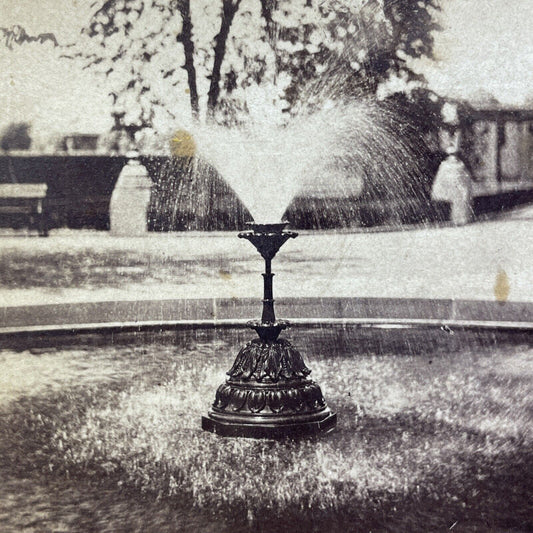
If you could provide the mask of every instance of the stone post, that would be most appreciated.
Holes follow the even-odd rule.
[[[472,204],[473,200],[472,181],[470,174],[465,165],[455,153],[455,147],[448,148],[448,156],[440,165],[433,183],[431,193],[431,199],[435,201],[442,201],[450,203],[450,221],[455,225],[462,225],[466,224],[472,220],[473,213]]]
[[[137,153],[130,153],[128,162],[121,171],[111,197],[110,208],[110,230],[113,235],[122,236],[138,236],[145,235],[149,229],[147,220],[152,183],[145,167],[140,163]]]

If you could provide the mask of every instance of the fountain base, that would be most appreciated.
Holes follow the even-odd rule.
[[[267,419],[263,420],[256,419],[251,422],[244,418],[232,420],[220,419],[216,414],[211,412],[206,416],[202,417],[202,429],[224,437],[239,437],[263,439],[298,438],[331,431],[336,425],[336,414],[331,413],[328,408],[327,413],[322,413],[320,417],[313,419],[309,417],[302,417],[302,420],[295,421],[289,417],[285,420],[279,420],[271,421]]]
[[[296,237],[297,233],[284,230],[286,222],[271,224],[251,224],[253,230],[241,233],[238,237],[248,239],[260,253],[265,261],[263,310],[260,321],[252,321],[247,325],[259,335],[240,350],[232,367],[228,372],[229,378],[217,390],[215,400],[207,416],[202,418],[202,429],[224,436],[263,438],[296,437],[329,431],[336,426],[336,416],[327,406],[319,386],[307,377],[311,371],[307,368],[301,355],[288,340],[279,337],[280,333],[289,326],[288,322],[275,320],[271,262],[281,246],[288,240]]]
[[[207,416],[202,418],[202,428],[223,436],[265,438],[297,437],[330,431],[336,424],[336,416],[327,406],[319,386],[307,377],[310,371],[306,366],[300,353],[285,339],[271,339],[266,334],[264,338],[254,339],[241,349],[232,367],[228,373],[230,377],[217,390],[215,400]]]

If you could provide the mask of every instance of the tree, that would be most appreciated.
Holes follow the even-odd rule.
[[[85,68],[91,68],[106,75],[113,101],[115,128],[126,130],[132,138],[142,130],[176,117],[176,106],[187,92],[192,118],[227,123],[245,121],[259,101],[269,106],[282,118],[327,98],[352,98],[357,95],[375,93],[379,85],[393,75],[416,79],[408,66],[408,58],[432,54],[433,11],[439,8],[435,0],[243,0],[106,0],[99,3],[78,47],[70,56],[82,58]]]
[[[11,123],[5,128],[0,137],[0,146],[2,150],[28,150],[31,145],[31,138],[29,134],[31,127],[29,123],[22,122],[20,123]]]
[[[200,115],[200,105],[206,104],[207,115],[211,115],[218,102],[220,72],[233,17],[239,7],[241,0],[223,0],[219,3],[206,0],[174,0],[168,1],[146,0],[108,0],[99,6],[83,34],[85,38],[79,43],[78,50],[69,56],[83,58],[85,68],[92,68],[106,75],[113,100],[115,129],[125,129],[133,138],[135,133],[153,124],[161,114],[174,115],[175,102],[187,92],[192,116],[197,120]]]
[[[132,139],[137,132],[176,116],[176,105],[187,92],[191,116],[196,120],[202,117],[212,121],[230,123],[243,121],[261,99],[279,114],[293,114],[329,98],[347,98],[375,93],[380,85],[393,76],[409,81],[418,79],[409,68],[408,59],[431,55],[433,44],[432,31],[437,29],[433,13],[438,9],[438,0],[274,0],[124,0],[101,0],[94,3],[94,13],[76,46],[64,45],[65,56],[81,58],[84,66],[105,74],[113,102],[114,129],[126,131]],[[59,43],[51,32],[31,37],[21,26],[0,29],[7,47],[33,41]]]

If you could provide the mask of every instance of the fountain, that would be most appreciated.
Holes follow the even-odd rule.
[[[202,417],[202,429],[224,436],[264,438],[295,437],[329,431],[335,427],[337,417],[327,406],[319,386],[308,378],[311,371],[307,368],[301,355],[288,340],[279,337],[280,333],[289,326],[289,322],[276,319],[274,310],[272,260],[283,244],[299,234],[285,229],[287,222],[272,224],[251,224],[251,230],[240,233],[239,237],[249,240],[265,260],[263,309],[261,320],[249,322],[249,327],[257,332],[259,338],[251,341],[240,350],[231,369],[226,373],[230,376],[217,390],[215,400],[207,416]]]
[[[291,201],[303,188],[316,186],[317,180],[327,181],[332,173],[340,175],[344,166],[356,174],[347,182],[350,191],[361,191],[360,180],[371,174],[388,177],[387,167],[399,173],[399,165],[389,161],[405,163],[411,155],[389,132],[384,123],[388,116],[378,105],[366,101],[329,108],[304,116],[285,127],[261,123],[229,130],[212,126],[208,129],[196,128],[194,134],[203,157],[218,170],[250,211],[255,221],[249,230],[239,234],[240,238],[249,240],[265,260],[263,309],[261,319],[248,324],[259,335],[240,350],[225,382],[219,386],[211,410],[202,419],[203,429],[225,436],[268,438],[304,435],[330,431],[336,424],[336,415],[327,406],[319,386],[308,378],[310,372],[301,355],[289,341],[278,336],[290,324],[276,319],[274,308],[271,262],[282,245],[298,234],[285,229],[287,223],[268,223],[272,220],[280,220]],[[379,155],[373,153],[378,148],[383,152]],[[400,166],[404,170],[410,167],[406,164]],[[348,193],[343,188],[338,194]],[[378,162],[374,167],[369,161]],[[333,188],[334,180],[328,187]]]

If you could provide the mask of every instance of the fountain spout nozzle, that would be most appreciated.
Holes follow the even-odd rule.
[[[254,246],[265,260],[265,262],[271,261],[285,242],[291,238],[295,238],[299,235],[297,232],[285,230],[288,222],[283,222],[272,224],[263,224],[249,223],[251,229],[247,231],[238,234],[239,238],[243,238],[249,240]]]
[[[272,224],[250,224],[251,230],[245,232],[239,233],[239,237],[249,240],[259,252],[265,261],[265,272],[263,273],[264,283],[264,288],[263,307],[261,321],[251,323],[250,326],[255,329],[261,339],[267,341],[275,341],[278,337],[280,332],[288,326],[287,322],[277,321],[275,315],[274,309],[273,286],[273,274],[271,268],[271,261],[285,242],[291,238],[296,238],[298,234],[296,232],[285,230],[287,222]]]

